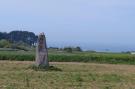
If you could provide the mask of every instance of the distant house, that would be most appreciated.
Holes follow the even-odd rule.
[[[135,55],[135,51],[133,51],[129,53],[133,54],[131,55]]]

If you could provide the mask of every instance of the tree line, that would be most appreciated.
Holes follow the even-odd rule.
[[[36,33],[26,31],[12,31],[8,33],[6,32],[0,32],[0,48],[9,48],[23,50],[28,50],[32,48],[30,47],[34,47],[36,45],[38,37],[38,36],[34,34]],[[82,49],[78,46],[76,47],[65,47],[63,48],[51,47],[47,48],[50,50],[63,51],[65,51],[71,53],[73,51],[82,51]]]
[[[55,51],[53,50],[58,51],[64,51],[70,53],[74,52],[72,51],[82,52],[84,50],[80,49],[82,48],[78,46],[76,47],[66,47],[62,48],[54,47],[50,47],[47,49],[51,50]]]
[[[34,32],[22,31],[12,31],[8,33],[4,32],[0,32],[0,40],[3,40],[5,42],[4,40],[6,40],[10,42],[11,43],[19,43],[17,42],[25,43],[31,46],[35,44],[37,41],[38,36],[33,33]]]

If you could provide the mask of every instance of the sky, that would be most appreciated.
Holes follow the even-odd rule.
[[[128,51],[135,50],[135,40],[134,42],[135,34],[135,0],[0,0],[0,31],[3,32],[9,32],[15,30],[21,30],[30,31],[36,33],[37,35],[42,32],[46,33],[47,42],[49,46],[55,46],[59,47],[70,46],[80,46],[84,49],[89,50],[106,51],[104,50],[117,51]]]

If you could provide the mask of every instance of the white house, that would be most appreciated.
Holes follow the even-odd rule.
[[[133,55],[135,55],[135,51],[134,51],[130,53]]]

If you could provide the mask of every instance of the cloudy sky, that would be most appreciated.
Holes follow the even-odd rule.
[[[109,49],[115,51],[131,50],[135,50],[135,0],[0,0],[0,31],[4,32],[8,32],[14,30],[23,30],[35,32],[37,35],[41,32],[45,32],[47,37],[47,39],[49,46],[66,46],[70,45],[74,46],[78,45],[81,46],[86,49],[99,50],[104,50]]]

